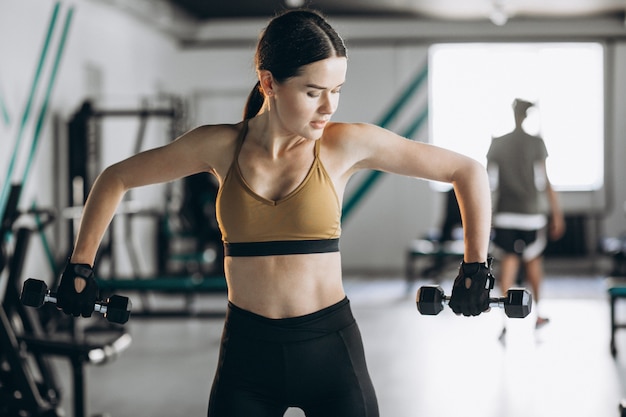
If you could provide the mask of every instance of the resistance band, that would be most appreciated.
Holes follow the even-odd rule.
[[[400,111],[427,78],[428,72],[428,64],[426,63],[422,68],[422,69],[410,84],[403,90],[404,92],[395,103],[381,119],[377,124],[381,127],[387,128],[391,121],[398,115]]]
[[[44,123],[50,98],[54,85],[59,66],[63,53],[73,14],[73,7],[70,7],[67,12],[60,41],[55,58],[42,105],[38,115],[32,143],[23,175],[22,180],[22,184],[26,184],[27,177],[34,159],[40,136]]]
[[[24,170],[21,184],[25,185],[33,162],[47,111],[50,98],[53,88],[61,59],[63,53],[73,14],[73,7],[70,7],[66,15],[62,33],[57,50],[44,98],[37,120],[32,143],[28,157],[26,166]],[[35,215],[35,219],[39,229],[39,233],[41,238],[44,250],[46,254],[51,271],[56,275],[56,264],[51,250],[45,235],[44,228],[39,215],[37,211],[37,207],[34,201],[31,207]]]
[[[43,220],[42,222],[41,214],[38,209],[36,201],[33,201],[31,207],[37,227],[44,251],[46,255],[50,269],[53,275],[56,276],[57,270],[56,262],[45,232],[45,225]]]
[[[54,6],[45,39],[42,49],[29,94],[22,116],[21,121],[7,171],[4,182],[0,191],[0,219],[3,218],[6,205],[10,189],[11,181],[18,153],[27,122],[29,118],[35,93],[37,88],[48,50],[50,42],[56,22],[60,5],[59,1]]]
[[[9,126],[11,122],[11,120],[6,104],[3,99],[2,92],[0,89],[0,112],[2,116],[2,119],[5,125],[5,126]]]

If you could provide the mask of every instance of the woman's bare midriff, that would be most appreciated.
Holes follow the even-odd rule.
[[[342,281],[340,252],[331,253],[253,257],[226,257],[225,268],[228,285],[228,297],[230,302],[243,309],[265,317],[274,319],[296,317],[312,313],[341,301],[345,296]]]

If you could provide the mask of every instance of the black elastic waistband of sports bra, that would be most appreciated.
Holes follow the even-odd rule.
[[[333,239],[305,240],[283,241],[255,242],[235,243],[224,243],[224,255],[235,257],[259,256],[285,255],[336,252],[339,252],[339,238]]]

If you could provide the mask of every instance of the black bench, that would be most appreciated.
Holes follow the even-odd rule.
[[[425,239],[415,239],[409,243],[406,254],[406,263],[405,276],[408,283],[412,283],[417,278],[418,274],[422,277],[433,277],[437,278],[444,268],[452,261],[459,263],[463,259],[464,251],[464,242],[461,240],[451,240],[442,242]],[[416,266],[420,260],[426,260],[430,264],[418,272]]]
[[[419,276],[438,278],[442,271],[453,260],[456,264],[462,260],[464,253],[464,247],[461,214],[454,190],[450,190],[444,193],[443,216],[441,225],[435,236],[430,236],[413,240],[409,242],[406,253],[405,277],[408,284],[412,283],[418,275],[416,264],[423,259],[430,263],[419,272]]]
[[[606,279],[607,289],[609,295],[610,301],[611,329],[611,335],[610,344],[611,354],[615,357],[617,353],[615,334],[617,330],[626,328],[626,323],[617,321],[616,314],[616,304],[619,298],[626,298],[626,277],[610,277]]]

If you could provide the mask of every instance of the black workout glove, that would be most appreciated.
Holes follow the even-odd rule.
[[[80,314],[84,317],[90,317],[94,311],[95,303],[99,295],[98,286],[91,266],[87,264],[77,264],[68,262],[62,275],[61,281],[57,290],[57,306],[62,309],[64,313],[73,315],[77,318]],[[75,286],[75,280],[85,280],[86,286],[81,292],[77,292]]]
[[[492,258],[489,258],[486,263],[468,263],[462,262],[457,276],[454,282],[450,301],[449,305],[456,314],[462,314],[465,316],[476,316],[489,309],[490,290],[493,289],[495,280],[491,271]]]

